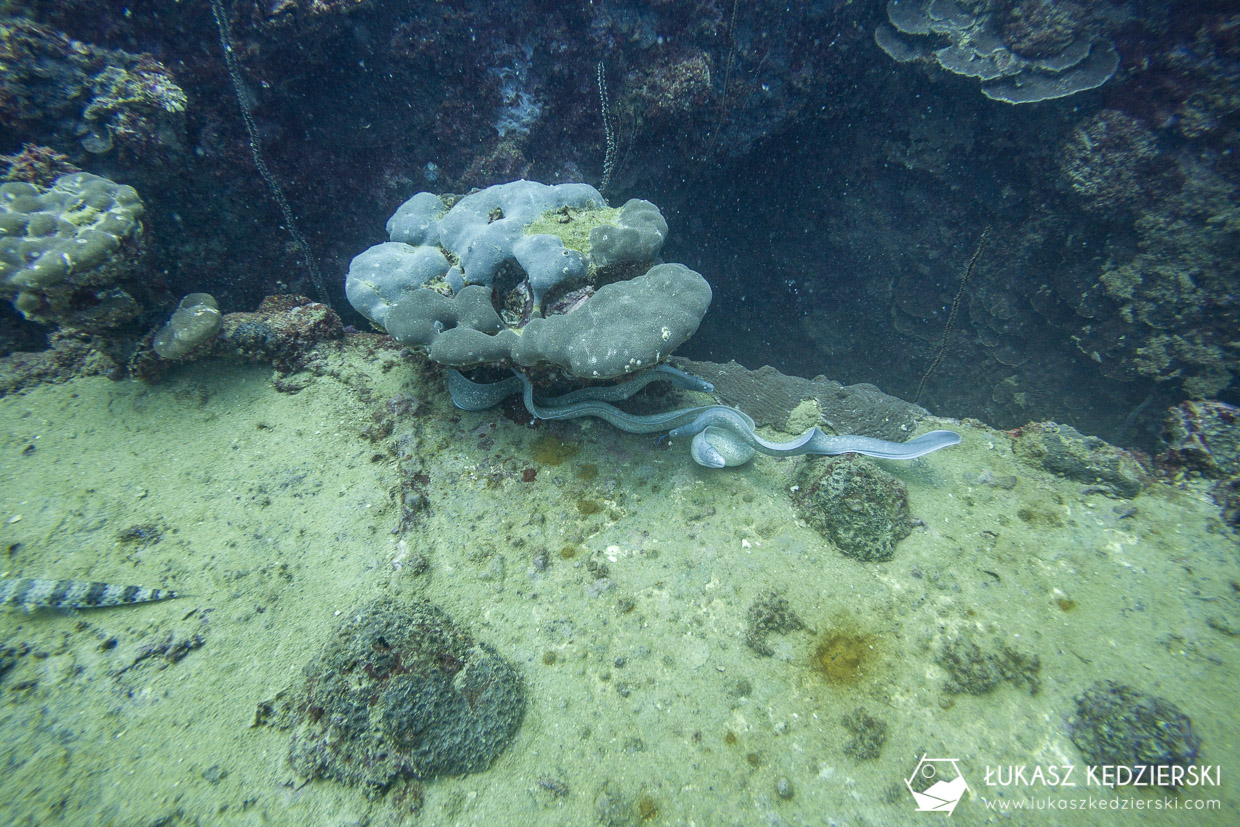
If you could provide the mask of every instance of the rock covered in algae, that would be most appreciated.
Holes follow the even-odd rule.
[[[419,779],[484,771],[512,740],[523,718],[526,702],[523,684],[515,669],[487,645],[478,643],[437,607],[424,601],[405,604],[383,598],[351,614],[320,654],[305,667],[306,686],[289,701],[296,728],[289,751],[292,767],[306,778],[329,778],[380,792],[402,778]]]
[[[318,358],[320,345],[344,337],[345,329],[340,317],[328,306],[297,294],[281,294],[266,297],[254,311],[228,313],[221,318],[219,328],[179,359],[194,359],[210,356],[236,357],[249,362],[270,363],[276,372],[273,382],[280,392],[297,392],[305,387],[309,376],[294,379],[289,376],[303,371]],[[177,357],[170,361],[161,343],[156,340],[151,348],[138,348],[127,365],[129,375],[146,382],[158,382],[168,371]],[[191,304],[194,298],[186,297],[182,304]],[[168,333],[161,331],[160,341]],[[199,318],[204,324],[211,319]]]
[[[1164,426],[1164,437],[1168,448],[1160,458],[1172,465],[1196,470],[1212,478],[1240,477],[1240,408],[1217,400],[1189,400],[1169,409]]]
[[[153,337],[152,348],[161,357],[169,360],[182,358],[218,333],[222,325],[222,318],[215,299],[207,293],[191,293],[183,298],[169,320]]]
[[[797,472],[794,500],[799,516],[846,555],[865,562],[881,562],[893,558],[896,544],[911,533],[913,525],[905,484],[859,455],[850,454],[828,460],[810,459]]]
[[[1136,458],[1127,452],[1115,447],[1096,437],[1082,435],[1072,427],[1051,422],[1029,424],[1020,429],[1013,446],[1014,454],[1024,461],[1062,477],[1089,485],[1096,485],[1115,497],[1132,498],[1141,492],[1147,473]]]
[[[1174,703],[1125,685],[1103,680],[1095,683],[1076,699],[1076,714],[1070,725],[1071,739],[1089,764],[1097,766],[1129,767],[1135,771],[1138,766],[1187,768],[1195,763],[1201,742],[1188,717]],[[1179,786],[1173,783],[1164,786]]]

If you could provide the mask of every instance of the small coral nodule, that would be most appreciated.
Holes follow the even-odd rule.
[[[152,348],[163,359],[178,359],[185,356],[218,333],[222,325],[222,318],[214,297],[204,293],[193,293],[184,297],[168,321],[153,337]]]

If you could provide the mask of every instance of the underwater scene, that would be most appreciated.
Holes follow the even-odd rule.
[[[1240,228],[1240,7],[1230,3],[1123,0],[603,0],[579,3],[465,0],[30,0],[0,3],[0,824],[7,825],[923,825],[1233,825],[1240,819]]]

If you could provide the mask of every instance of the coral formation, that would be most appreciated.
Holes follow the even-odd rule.
[[[278,295],[265,298],[255,311],[225,314],[219,341],[221,350],[252,360],[269,361],[280,373],[291,373],[302,369],[310,358],[311,353],[320,343],[340,339],[344,334],[343,322],[331,307],[298,295]]]
[[[596,189],[584,184],[547,185],[518,180],[454,199],[421,192],[404,203],[386,224],[391,241],[373,247],[352,259],[345,288],[351,305],[402,343],[427,347],[432,361],[456,367],[495,363],[558,367],[581,378],[612,378],[657,364],[694,333],[712,299],[704,278],[680,264],[655,264],[668,228],[655,205],[634,198],[618,209],[609,209]]]
[[[288,758],[294,769],[306,778],[327,778],[366,788],[371,794],[384,792],[396,781],[485,771],[516,735],[527,705],[522,681],[513,667],[486,644],[479,644],[437,607],[423,601],[405,605],[383,598],[349,614],[320,655],[305,666],[306,685],[260,707],[260,720],[273,719],[282,725],[295,727]]]
[[[857,455],[851,454],[825,461],[809,460],[797,470],[793,500],[799,516],[830,541],[845,555],[864,562],[882,562],[893,558],[896,544],[912,532],[913,520],[908,503],[907,488],[904,483],[881,469],[876,464]]]
[[[152,349],[162,358],[171,360],[184,358],[201,345],[207,342],[218,333],[222,325],[222,318],[214,298],[204,292],[185,295],[166,324],[157,331],[152,340]]]
[[[1173,473],[1193,472],[1213,480],[1212,497],[1220,509],[1223,520],[1231,526],[1240,527],[1240,408],[1218,401],[1187,401],[1170,409],[1165,420],[1163,437],[1167,448],[1156,458],[1164,470]]]
[[[773,650],[767,642],[767,637],[772,633],[784,634],[808,628],[791,608],[786,599],[774,592],[766,592],[755,599],[748,609],[745,639],[746,644],[758,654],[769,657],[773,654]]]
[[[1073,95],[1102,85],[1114,75],[1120,59],[1111,42],[1097,32],[1083,7],[1071,2],[1053,5],[1046,0],[1021,0],[1015,3],[978,4],[941,0],[889,0],[886,11],[891,26],[881,24],[875,31],[875,42],[896,62],[932,62],[950,73],[979,79],[983,94],[992,99],[1012,104],[1033,103]],[[943,38],[947,45],[931,45],[919,38],[931,35]]]
[[[661,55],[650,62],[639,65],[625,78],[625,86],[629,91],[624,105],[637,108],[649,120],[669,120],[682,117],[705,104],[711,97],[710,59],[705,53],[695,50]]]
[[[16,351],[0,359],[0,397],[43,383],[54,384],[66,382],[78,377],[97,376],[120,378],[125,375],[125,366],[109,354],[94,347],[92,337],[74,329],[59,329],[48,335],[48,346],[44,349],[32,352]]]
[[[1005,643],[989,643],[985,649],[970,637],[957,637],[948,641],[939,652],[938,662],[949,674],[943,689],[949,694],[966,694],[979,695],[988,693],[1003,683],[1026,684],[1031,694],[1037,694],[1040,688],[1040,657],[1015,651]]]
[[[1240,477],[1240,408],[1218,401],[1186,401],[1168,411],[1163,434],[1168,447],[1159,459],[1178,467],[1196,470],[1210,478]]]
[[[293,382],[286,377],[305,368],[321,343],[339,339],[344,335],[344,327],[338,315],[328,306],[299,295],[267,296],[255,311],[228,313],[219,320],[218,330],[207,336],[188,353],[195,358],[210,355],[236,356],[245,361],[270,363],[276,372],[275,385],[281,391],[299,391],[305,382]],[[169,363],[156,349],[139,348],[126,366],[131,376],[149,382],[157,381],[168,371]],[[200,305],[194,309],[197,323],[208,326],[212,313]]]
[[[1137,209],[1133,224],[1137,244],[1117,238],[1099,277],[1107,295],[1115,304],[1114,321],[1084,328],[1081,343],[1105,355],[1105,371],[1126,381],[1143,376],[1159,383],[1175,383],[1184,397],[1214,398],[1232,383],[1240,367],[1240,346],[1233,334],[1240,322],[1240,308],[1232,297],[1240,274],[1240,262],[1234,254],[1236,234],[1240,229],[1240,216],[1235,207],[1238,189],[1226,176],[1204,169],[1196,159],[1181,157],[1173,171],[1149,181],[1178,182],[1178,186],[1163,185],[1131,191]],[[1122,165],[1124,156],[1114,160]]]
[[[1133,766],[1187,767],[1195,764],[1201,741],[1188,718],[1174,703],[1131,687],[1104,679],[1093,684],[1076,699],[1076,714],[1070,724],[1070,737],[1089,765]]]
[[[48,190],[22,181],[0,184],[0,297],[9,299],[27,319],[89,330],[110,329],[133,319],[143,310],[134,267],[141,253],[143,203],[134,189],[83,171],[59,176]]]
[[[1125,64],[1090,100],[1105,98],[1106,115],[1071,103],[1022,108],[1022,120],[1001,119],[985,97],[949,94],[980,81],[923,84],[920,71],[894,71],[870,35],[887,12],[862,4],[610,4],[555,7],[460,5],[412,10],[385,3],[282,0],[259,9],[225,4],[256,125],[307,235],[329,259],[361,250],[374,214],[420,188],[459,192],[521,175],[549,182],[589,180],[603,168],[605,121],[612,121],[616,192],[642,192],[665,207],[698,198],[691,218],[703,257],[694,263],[738,316],[715,321],[725,344],[749,320],[810,309],[814,262],[843,257],[853,277],[835,303],[843,323],[865,296],[882,296],[863,325],[876,333],[914,305],[917,341],[862,333],[820,315],[806,321],[806,334],[744,340],[773,354],[714,348],[716,354],[813,374],[826,353],[800,355],[808,339],[867,351],[838,370],[899,393],[904,380],[899,348],[918,362],[920,342],[942,330],[935,262],[960,254],[955,228],[991,221],[1013,254],[1010,266],[979,267],[951,348],[984,368],[970,384],[949,358],[926,399],[1004,426],[1053,417],[1115,441],[1152,445],[1163,409],[1188,395],[1233,399],[1235,303],[1229,300],[1227,195],[1199,205],[1201,191],[1144,217],[1135,239],[1126,220],[1182,179],[1203,172],[1233,179],[1237,89],[1235,20],[1215,3],[1167,12],[1159,7],[1043,0],[956,0],[974,26],[957,45],[986,56],[983,32],[1020,62],[1057,61],[1087,41],[1119,44]],[[0,119],[1,152],[12,154],[25,142],[51,147],[76,164],[137,186],[161,226],[150,248],[177,293],[208,289],[227,307],[253,307],[264,293],[310,288],[279,283],[291,250],[243,207],[258,202],[244,131],[228,92],[224,56],[216,48],[185,52],[183,44],[214,39],[208,14],[162,15],[85,0],[37,1],[23,20],[8,26],[5,118]],[[857,176],[837,190],[866,193],[848,212],[830,207],[832,187],[751,205],[728,191],[752,189],[767,175],[787,183],[818,162]],[[768,216],[773,239],[805,222],[787,220],[784,202],[831,218],[816,232],[788,234],[761,257],[731,257],[730,228]],[[727,172],[714,165],[722,157],[742,159],[762,139],[791,166],[777,173],[749,158]],[[923,285],[912,301],[885,295],[882,281],[894,270]],[[955,25],[950,3],[899,2],[939,26]],[[168,68],[150,71],[107,49],[136,49],[140,43]],[[160,136],[178,136],[186,114],[194,116],[193,154],[176,152]],[[130,152],[122,102],[151,142],[141,153]],[[952,48],[952,35],[909,35],[890,30],[909,46]],[[1153,401],[1133,424],[1124,415],[1144,401],[1138,386],[1144,377],[1158,379]],[[915,180],[921,196],[889,209],[882,195]],[[610,87],[608,113],[600,113],[594,70],[601,58]],[[1039,174],[1067,142],[1059,181]],[[168,79],[186,91],[192,109],[179,114]],[[88,154],[81,139],[117,144],[105,157]],[[844,140],[821,140],[827,121],[839,125]],[[947,73],[932,54],[926,60],[942,81]],[[518,129],[495,128],[511,112]],[[767,247],[755,223],[753,251]],[[1138,126],[1126,148],[1122,125]]]
[[[49,188],[57,178],[66,173],[82,171],[67,156],[49,147],[25,143],[19,152],[12,155],[0,155],[0,162],[7,166],[0,180],[24,182],[43,188]]]
[[[519,49],[509,48],[504,56],[508,59],[502,65],[491,67],[488,72],[496,82],[501,101],[493,126],[500,137],[505,138],[512,133],[527,135],[542,113],[543,107],[537,96],[537,85],[530,72],[533,47],[527,42]]]
[[[1115,302],[1117,320],[1084,332],[1080,339],[1104,354],[1106,372],[1125,380],[1144,375],[1161,383],[1176,382],[1189,397],[1204,398],[1216,395],[1231,383],[1240,363],[1230,332],[1239,321],[1231,296],[1238,270],[1232,251],[1238,222],[1234,206],[1236,186],[1225,177],[1208,171],[1197,158],[1170,155],[1159,148],[1154,131],[1142,119],[1108,108],[1078,126],[1058,152],[1063,180],[1084,199],[1088,209],[1108,221],[1121,212],[1133,213],[1137,244],[1124,240],[1114,246],[1099,278],[1106,293]]]
[[[887,736],[887,725],[884,721],[871,717],[863,706],[858,708],[842,716],[842,724],[853,736],[843,748],[844,753],[859,761],[875,760],[879,758]]]
[[[1221,512],[1221,516],[1226,523],[1234,528],[1240,529],[1240,479],[1230,479],[1218,482],[1215,487],[1212,495]]]
[[[1155,134],[1140,120],[1126,113],[1112,109],[1105,109],[1079,124],[1060,147],[1058,161],[1061,174],[1071,190],[1085,199],[1091,208],[1102,213],[1135,208],[1146,202],[1162,171]]]
[[[0,21],[0,62],[6,68],[0,86],[0,115],[9,129],[18,128],[64,150],[70,140],[89,154],[105,154],[115,148],[132,158],[182,145],[187,97],[167,69],[150,55],[105,49],[69,38],[64,34],[25,19],[11,18]]]

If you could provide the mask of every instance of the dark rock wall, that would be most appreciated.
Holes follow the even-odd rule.
[[[1122,60],[1113,78],[1098,89],[1036,104],[1013,105],[985,98],[975,81],[920,62],[896,63],[875,44],[874,31],[887,17],[880,3],[526,2],[224,2],[261,149],[325,275],[333,305],[345,308],[340,286],[350,257],[380,239],[385,218],[415,190],[462,191],[516,178],[602,182],[608,143],[599,105],[600,65],[611,106],[612,157],[608,199],[647,198],[662,207],[672,228],[665,256],[701,271],[715,288],[715,303],[686,355],[876,385],[943,414],[977,416],[1002,427],[1051,418],[1122,443],[1151,446],[1166,407],[1189,397],[1237,401],[1236,194],[1240,132],[1240,19],[1223,4],[1088,3],[1091,34],[1113,43]],[[38,53],[40,71],[7,73],[0,85],[0,153],[18,156],[27,142],[58,151],[74,165],[137,187],[149,209],[151,278],[166,278],[170,294],[210,291],[227,311],[252,309],[264,295],[292,290],[314,294],[302,256],[255,166],[209,4],[140,1],[121,7],[98,0],[38,1],[5,25],[0,48],[17,61]],[[996,0],[969,7],[1038,27],[1037,3]],[[965,288],[946,346],[943,328],[985,227],[992,228]],[[169,79],[185,92],[183,112],[152,107]],[[105,120],[117,139],[109,150],[96,134]],[[146,97],[131,105],[122,93],[136,89]],[[1021,30],[1025,40],[1055,33]]]

